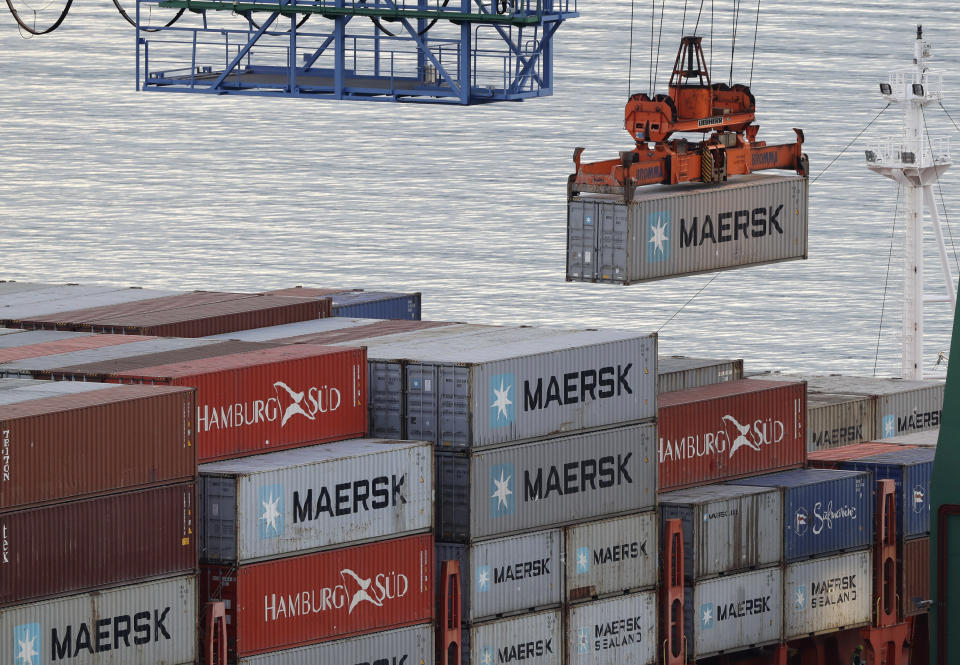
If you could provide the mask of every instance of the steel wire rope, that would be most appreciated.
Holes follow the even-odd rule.
[[[846,151],[880,116],[892,103],[887,103],[887,105],[869,122],[867,124],[823,169],[810,183],[813,184],[840,158]]]
[[[633,45],[633,41],[635,17],[635,0],[631,0],[630,34],[629,44],[628,67],[628,99],[632,94],[632,65]]]
[[[941,208],[943,209],[945,223],[950,237],[951,247],[953,251],[956,267],[957,265],[958,275],[960,275],[960,260],[958,260],[956,246],[951,227],[950,227],[948,214],[943,195],[941,182],[936,167],[934,171],[938,192],[939,192]],[[926,136],[932,159],[934,154],[931,139],[927,130]],[[920,106],[921,115],[923,119],[925,128],[927,125],[924,111],[922,106]]]
[[[37,30],[27,25],[22,19],[13,5],[12,0],[6,0],[7,6],[11,14],[20,28],[35,36],[47,34],[52,32],[60,26],[66,18],[74,0],[68,0],[56,21],[50,26],[43,30]],[[34,12],[34,19],[36,19],[36,12]]]
[[[663,28],[664,8],[665,0],[661,0],[661,11],[658,35],[656,55],[656,63],[654,68],[652,92],[655,91],[656,81],[658,77],[659,63],[659,59],[661,47],[662,35]]]
[[[146,32],[155,32],[172,26],[181,18],[184,13],[186,8],[180,8],[178,12],[163,26],[154,28],[140,27],[139,29]],[[113,4],[123,18],[133,27],[138,27],[136,22],[132,19],[119,3],[119,0],[112,0]]]
[[[890,236],[890,243],[888,253],[888,259],[883,295],[875,355],[875,361],[873,371],[873,377],[876,377],[879,354],[880,343],[885,309],[885,302],[887,293],[894,241],[897,216],[899,211],[899,203],[902,187],[903,186],[898,184],[897,196]]]
[[[656,0],[651,0],[651,21],[650,26],[651,32],[649,44],[650,46],[650,54],[648,70],[648,95],[652,98],[654,94],[653,89],[653,70],[654,50],[653,43],[655,23],[655,6]]]
[[[750,76],[749,79],[748,87],[752,86],[752,78],[753,74],[758,32],[760,8],[760,0],[757,0],[757,4],[755,28],[753,51],[751,58]]]
[[[705,284],[672,315],[656,330],[657,334],[679,314],[704,290],[721,274],[718,272],[711,277],[709,281]]]
[[[729,77],[728,85],[733,86],[733,75],[734,63],[735,47],[739,18],[740,0],[733,0],[733,15],[732,26],[731,49],[731,55]]]
[[[698,12],[697,19],[694,30],[693,34],[695,37],[699,28],[699,24],[702,13],[705,0],[701,0],[700,6]]]
[[[684,35],[685,29],[685,22],[687,10],[688,0],[684,0],[684,6],[682,18],[681,35],[681,39]]]

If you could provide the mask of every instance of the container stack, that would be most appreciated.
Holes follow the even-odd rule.
[[[337,317],[401,320],[413,320],[417,321],[421,319],[421,292],[405,293],[382,291],[368,291],[363,289],[315,288],[298,286],[290,288],[271,291],[267,294],[302,297],[330,298],[332,306],[332,316]]]
[[[123,663],[187,665],[197,660],[196,552],[196,452],[193,422],[195,392],[188,388],[45,382],[19,379],[0,379],[0,535],[0,648],[20,664],[84,658],[111,649]]]

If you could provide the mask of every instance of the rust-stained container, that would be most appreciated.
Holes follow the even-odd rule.
[[[289,345],[267,349],[111,374],[109,382],[191,386],[197,388],[198,459],[202,462],[254,454],[306,444],[365,437],[367,428],[367,380],[366,353],[364,349],[310,345]]]
[[[194,513],[196,482],[182,483],[0,514],[0,607],[39,599],[194,571],[197,566]]]
[[[662,491],[803,466],[806,452],[806,388],[803,382],[772,382],[746,379],[732,382],[664,394],[658,397],[659,473],[659,489]]]
[[[904,541],[901,555],[899,561],[903,590],[899,594],[903,616],[912,616],[927,613],[931,597],[930,586],[930,556],[929,552],[930,544],[930,537],[922,537]]]
[[[158,311],[101,318],[83,323],[76,329],[102,333],[141,334],[163,336],[200,337],[239,330],[290,323],[329,315],[329,301],[281,296],[254,295],[246,298]]]
[[[432,535],[417,535],[352,547],[234,567],[207,565],[201,567],[200,601],[227,600],[228,653],[235,658],[433,621],[435,610],[433,555],[434,542]]]
[[[84,336],[7,348],[0,349],[0,363],[11,362],[28,358],[33,358],[84,350],[127,344],[155,339],[149,336],[125,335],[86,335]]]
[[[884,442],[863,442],[836,448],[816,451],[808,453],[808,466],[816,468],[826,468],[830,469],[839,468],[841,463],[861,458],[898,451],[907,446]]]
[[[116,386],[111,388],[0,405],[0,512],[62,500],[113,493],[127,489],[157,485],[196,478],[197,468],[194,423],[195,391],[189,388],[156,386]]]

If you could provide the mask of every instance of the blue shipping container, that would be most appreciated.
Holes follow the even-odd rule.
[[[864,471],[827,470],[823,469],[799,469],[735,480],[736,484],[781,488],[783,495],[783,548],[785,560],[789,562],[815,556],[825,555],[871,546],[874,531],[872,482],[870,474]]]
[[[875,480],[886,479],[894,479],[896,487],[897,519],[897,533],[899,540],[924,536],[930,532],[930,487],[933,463],[936,449],[932,447],[917,447],[863,458],[842,463],[841,468],[871,471]]]
[[[375,291],[347,291],[329,296],[332,302],[333,316],[338,317],[385,319],[421,320],[421,293],[402,293]]]

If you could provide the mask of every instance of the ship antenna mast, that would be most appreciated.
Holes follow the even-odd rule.
[[[956,288],[952,277],[932,186],[941,174],[951,166],[949,139],[928,137],[923,109],[927,104],[940,102],[942,98],[942,74],[928,70],[926,62],[930,55],[930,45],[923,40],[922,26],[918,25],[912,66],[891,72],[887,82],[880,83],[881,94],[891,103],[899,104],[903,109],[904,132],[902,136],[883,141],[865,152],[868,168],[897,182],[905,188],[906,224],[904,247],[904,278],[902,352],[902,378],[916,380],[923,379],[923,339],[924,305],[928,303],[949,303],[952,311],[956,310]],[[923,215],[925,206],[936,237],[945,287],[945,295],[924,295],[923,226]]]

